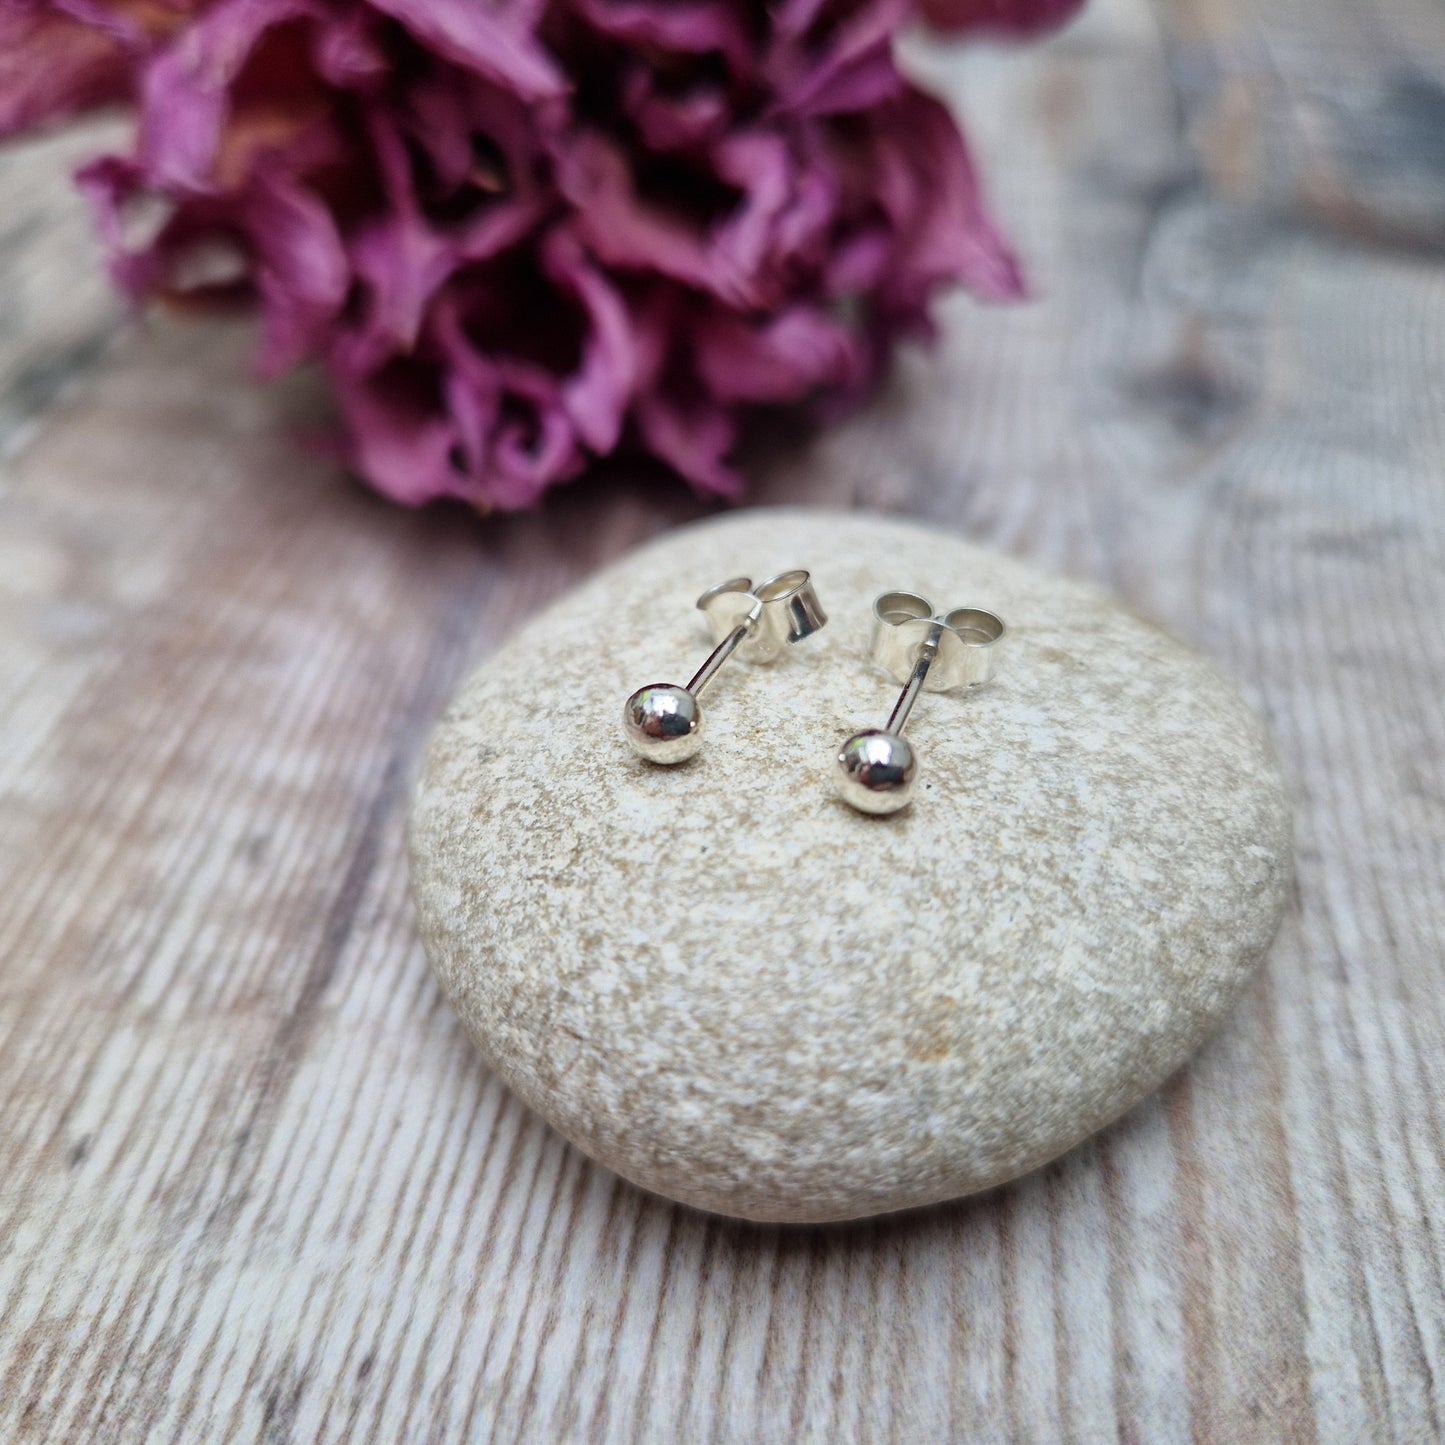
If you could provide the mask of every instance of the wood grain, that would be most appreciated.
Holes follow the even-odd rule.
[[[561,493],[539,515],[493,522],[387,508],[289,444],[320,404],[313,381],[263,389],[245,378],[246,332],[214,322],[126,331],[89,266],[85,223],[58,170],[94,142],[73,134],[0,154],[0,973],[0,1438],[24,1440],[1433,1441],[1445,1431],[1445,268],[1445,15],[1434,0],[1098,0],[1085,22],[1038,51],[912,52],[915,68],[959,103],[1040,296],[1024,311],[949,303],[941,351],[908,360],[868,412],[826,437],[761,446],[752,465],[759,500],[840,502],[919,515],[1109,587],[1218,657],[1268,718],[1298,796],[1299,894],[1267,970],[1227,1029],[1155,1099],[1051,1167],[978,1201],[825,1231],[768,1229],[711,1220],[641,1195],[568,1149],[489,1078],[430,982],[407,911],[402,828],[408,782],[428,726],[461,674],[530,610],[632,543],[697,512],[686,496],[615,481]]]

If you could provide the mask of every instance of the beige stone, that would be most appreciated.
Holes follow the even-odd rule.
[[[440,723],[425,760],[412,815],[413,888],[422,937],[441,984],[491,1064],[524,1101],[587,1153],[644,1187],[709,1210],[763,1220],[822,1221],[895,1210],[982,1190],[1049,1161],[1153,1091],[1225,1017],[1273,938],[1292,874],[1290,809],[1268,738],[1239,695],[1209,662],[1100,594],[926,528],[859,514],[753,510],[674,533],[612,567],[528,626],[469,680]],[[898,687],[866,659],[871,599],[892,587],[921,591],[941,608],[976,603],[1010,624],[998,680],[974,694],[925,694],[908,728],[926,774],[910,810],[882,820],[853,813],[832,795],[833,754],[845,735],[884,720]],[[698,758],[669,770],[634,759],[618,733],[622,699],[644,681],[686,681],[708,648],[695,594],[730,574],[762,577],[797,565],[812,568],[830,625],[768,668],[730,662],[705,695],[709,734]]]

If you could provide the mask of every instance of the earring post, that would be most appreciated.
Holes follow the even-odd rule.
[[[687,685],[687,691],[696,696],[705,688],[722,666],[749,634],[754,624],[750,619],[741,623],[717,645]]]
[[[931,667],[938,654],[942,626],[935,626],[926,641],[921,645],[912,673],[885,726],[884,731],[895,736],[901,735]]]

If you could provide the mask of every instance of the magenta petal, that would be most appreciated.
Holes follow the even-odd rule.
[[[529,363],[506,359],[497,366],[503,389],[503,401],[492,443],[490,463],[485,480],[488,500],[498,507],[511,510],[533,505],[546,487],[574,476],[586,462],[573,426],[561,402],[560,388],[555,378]]]
[[[115,284],[131,298],[138,299],[157,282],[157,270],[154,257],[149,251],[131,252],[125,244],[124,208],[142,187],[141,169],[133,162],[117,156],[102,156],[76,172],[77,185],[90,203],[97,231],[106,254],[108,268]]]
[[[351,437],[349,456],[352,465],[376,488],[403,505],[417,506],[441,496],[457,496],[477,501],[476,490],[451,464],[456,435],[450,419],[384,377],[355,374],[348,367],[330,367],[333,388]]]
[[[549,276],[575,295],[587,312],[590,330],[584,343],[579,370],[562,384],[561,402],[583,441],[595,452],[606,454],[616,447],[636,381],[637,362],[631,326],[620,296],[595,267],[588,264],[578,243],[564,232],[553,232],[544,248],[543,261]]]
[[[42,0],[7,0],[22,10],[47,8],[76,22],[87,26],[108,37],[122,50],[133,55],[141,54],[147,43],[147,34],[141,17],[127,7],[118,5],[111,0],[49,0],[48,5]],[[161,8],[178,16],[193,13],[203,0],[161,0]]]
[[[848,390],[858,386],[866,374],[866,359],[857,339],[839,323],[816,309],[796,305],[756,325],[734,315],[720,314],[709,319],[698,334],[698,368],[711,393],[720,400],[730,402],[782,403],[800,400],[827,386]]]
[[[726,461],[736,442],[736,425],[724,411],[700,406],[686,408],[661,395],[656,394],[640,398],[637,409],[638,430],[650,450],[702,493],[727,498],[737,498],[745,488],[741,477]]]
[[[276,375],[321,347],[328,326],[344,304],[349,284],[349,269],[345,252],[331,214],[318,197],[286,176],[264,170],[254,178],[245,197],[244,210],[257,260],[256,275],[266,326],[258,367],[266,375]]]
[[[358,235],[350,250],[357,277],[367,285],[369,299],[365,331],[380,355],[390,351],[411,352],[415,346],[427,306],[458,262],[454,243],[431,229],[419,216],[401,213],[374,222]]]
[[[758,305],[765,291],[781,290],[782,277],[764,275],[777,221],[794,196],[794,176],[788,144],[782,137],[760,132],[739,132],[730,137],[717,148],[715,166],[722,177],[743,189],[744,202],[719,230],[710,249],[711,289],[734,305]]]
[[[942,31],[956,33],[969,31],[1024,36],[1036,34],[1063,25],[1081,8],[1083,0],[919,0],[919,8],[928,24]]]
[[[456,425],[458,440],[472,476],[483,476],[489,460],[491,441],[497,419],[501,397],[501,384],[495,366],[484,357],[470,351],[466,360],[455,358],[445,376],[444,391],[447,410]]]
[[[836,0],[780,0],[774,22],[779,34],[794,39],[803,36],[809,28],[815,24],[821,13]]]
[[[731,120],[731,108],[726,94],[719,88],[704,86],[680,96],[662,93],[653,86],[653,73],[640,67],[630,73],[623,85],[623,103],[647,147],[663,152],[703,146],[723,133]]]
[[[777,111],[788,114],[818,115],[866,108],[898,90],[900,83],[892,59],[892,37],[910,11],[912,0],[867,0],[844,15],[818,54],[812,46],[781,47],[769,67],[779,96]]]
[[[556,379],[528,364],[490,358],[478,352],[463,331],[455,307],[445,300],[437,308],[432,335],[444,359],[444,396],[455,429],[454,468],[458,449],[466,463],[468,496],[489,507],[511,510],[533,505],[546,487],[576,474],[585,460]]]
[[[694,333],[698,324],[697,305],[672,288],[657,287],[632,313],[638,358],[638,391],[633,411],[638,439],[647,451],[662,460],[704,494],[731,498],[742,494],[742,479],[726,461],[736,442],[736,420],[728,409],[706,395],[701,384],[670,353],[676,338]]]
[[[720,54],[736,75],[751,69],[752,51],[745,8],[723,0],[572,0],[576,8],[596,29],[636,47],[699,55]]]
[[[639,395],[652,391],[661,385],[670,350],[676,337],[689,334],[696,323],[696,307],[693,299],[680,289],[663,283],[656,283],[632,302],[631,321],[636,363],[636,384]]]
[[[375,33],[377,18],[370,10],[356,10],[339,18],[321,31],[315,45],[317,69],[330,85],[339,88],[366,88],[370,83],[383,80],[390,68],[387,54]]]
[[[650,210],[636,196],[623,154],[609,141],[596,134],[580,132],[557,160],[559,185],[576,210],[578,226],[592,251],[607,264],[622,268],[654,271],[706,289],[712,280],[701,234],[675,219]]]
[[[271,27],[312,11],[311,0],[222,0],[161,51],[143,75],[140,157],[152,185],[199,191],[215,190],[213,171],[231,106],[230,90],[263,33]]]
[[[554,404],[539,409],[535,420],[515,422],[500,429],[492,452],[492,463],[487,480],[487,499],[502,510],[521,510],[535,505],[547,488],[577,475],[586,460],[576,445],[575,435],[563,414]]]
[[[886,226],[880,224],[862,228],[840,243],[829,258],[826,269],[826,293],[832,297],[855,296],[873,291],[887,275],[895,253],[895,237]]]
[[[788,204],[778,217],[774,229],[774,244],[780,255],[804,259],[810,264],[821,264],[833,239],[832,231],[840,203],[840,191],[836,175],[820,156],[811,156],[795,171]]]
[[[887,153],[893,159],[889,173],[882,177],[882,198],[902,234],[903,256],[891,283],[885,283],[885,294],[907,309],[921,309],[933,288],[960,278],[976,295],[993,300],[1018,299],[1025,290],[1018,263],[984,208],[976,174],[962,138],[947,109],[934,98],[913,90],[897,104],[898,123],[889,133]]]
[[[462,228],[456,238],[455,245],[456,254],[464,260],[475,261],[487,260],[520,243],[544,220],[551,208],[544,196],[529,196],[496,206]]]
[[[844,63],[822,67],[810,74],[804,83],[791,93],[787,105],[779,108],[781,114],[820,116],[862,111],[900,93],[903,84],[888,44],[881,45]]]
[[[543,47],[528,33],[525,24],[500,18],[507,13],[504,7],[493,7],[478,0],[369,0],[375,8],[395,18],[425,44],[447,58],[501,84],[527,101],[563,94],[568,86]]]
[[[577,228],[592,251],[604,262],[619,269],[653,271],[714,294],[733,306],[761,305],[767,291],[776,289],[778,279],[766,274],[774,224],[791,197],[791,174],[787,145],[780,137],[754,132],[742,132],[725,140],[716,153],[718,175],[744,190],[742,205],[711,234],[643,202],[636,194],[622,153],[609,141],[595,135],[579,136],[559,159],[559,179],[564,192],[578,209]]]
[[[461,86],[441,84],[419,90],[409,101],[406,132],[416,145],[423,149],[440,183],[453,188],[463,185],[474,165],[473,134],[478,128]],[[493,128],[488,125],[479,128],[489,134]],[[408,164],[403,150],[400,157],[403,165]]]
[[[70,20],[28,8],[16,10],[0,4],[0,138],[42,122],[60,119],[125,96],[129,92],[130,82],[125,59],[111,37]]]

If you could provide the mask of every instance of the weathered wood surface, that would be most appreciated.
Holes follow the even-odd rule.
[[[0,1288],[0,1439],[1050,1440],[1439,1440],[1445,1428],[1445,288],[1445,16],[1436,0],[1101,1],[1086,22],[1038,52],[916,56],[968,115],[1000,209],[1027,250],[1041,300],[1023,312],[950,305],[942,353],[910,361],[868,413],[831,436],[757,459],[759,498],[845,502],[917,514],[1106,585],[1217,656],[1269,718],[1299,800],[1299,895],[1266,971],[1224,1033],[1155,1099],[1053,1167],[977,1201],[854,1227],[795,1231],[726,1224],[639,1195],[564,1146],[490,1080],[430,982],[407,911],[401,826],[409,778],[430,722],[459,676],[529,610],[632,542],[695,512],[685,497],[616,484],[560,496],[541,515],[490,523],[389,509],[291,448],[284,429],[315,409],[308,385],[253,386],[235,328],[165,325],[116,339],[119,312],[85,271],[85,225],[56,168],[86,146],[74,136],[0,154]]]

